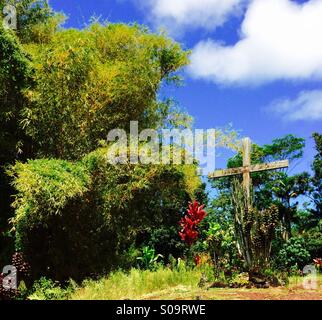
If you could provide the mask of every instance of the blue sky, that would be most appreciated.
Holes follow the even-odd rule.
[[[316,131],[321,132],[322,124],[322,0],[299,1],[283,0],[122,0],[50,0],[50,4],[58,11],[62,11],[69,17],[64,27],[83,28],[93,15],[112,22],[136,22],[148,25],[153,31],[161,27],[166,29],[170,35],[186,49],[192,50],[192,65],[182,72],[185,80],[184,87],[169,90],[171,94],[195,119],[195,127],[200,128],[212,128],[232,123],[234,128],[242,131],[242,135],[249,136],[258,144],[268,143],[274,138],[291,133],[307,139],[306,155],[292,172],[309,169],[314,153],[311,134]],[[223,167],[226,159],[217,159],[217,167]]]

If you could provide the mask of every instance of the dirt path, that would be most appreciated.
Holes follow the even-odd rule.
[[[302,285],[297,284],[286,288],[252,289],[209,289],[211,290],[194,289],[190,287],[180,286],[173,288],[156,292],[143,296],[141,300],[168,300],[166,299],[175,300],[217,300],[322,300],[322,284],[319,285],[317,289],[311,290],[304,289]]]
[[[242,291],[238,291],[234,293],[230,293],[228,294],[223,292],[221,295],[225,300],[322,300],[322,291],[313,290],[295,289],[289,289],[285,288],[283,289],[267,289]]]

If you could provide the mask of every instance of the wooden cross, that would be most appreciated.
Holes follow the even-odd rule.
[[[223,170],[218,170],[213,173],[209,174],[209,179],[216,179],[230,176],[243,175],[243,185],[246,193],[248,197],[250,197],[251,173],[258,172],[287,168],[289,167],[289,161],[287,160],[263,164],[259,164],[251,165],[251,153],[252,143],[250,138],[245,138],[242,142],[243,163],[243,167]]]

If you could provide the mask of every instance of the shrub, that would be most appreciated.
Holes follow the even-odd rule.
[[[215,264],[216,269],[215,271],[217,275],[221,271],[225,271],[231,273],[239,268],[242,269],[242,260],[238,253],[236,242],[234,235],[234,231],[232,226],[225,226],[215,221],[212,221],[210,216],[208,223],[208,229],[205,234],[206,234],[206,238],[205,242],[206,248],[210,255],[213,259]]]
[[[159,263],[163,257],[161,254],[156,254],[156,252],[154,248],[151,248],[146,246],[142,248],[142,255],[137,258],[137,259],[140,263],[140,264],[144,269],[148,269],[152,270],[156,269]]]
[[[69,298],[77,286],[75,284],[72,280],[66,288],[62,288],[60,284],[58,282],[54,282],[53,280],[42,277],[41,279],[35,282],[32,289],[32,293],[29,295],[28,299],[31,300],[65,300]]]
[[[82,161],[73,163],[59,160],[42,160],[30,161],[26,164],[17,163],[11,170],[11,174],[14,178],[14,186],[18,192],[15,203],[16,215],[12,222],[16,232],[16,249],[24,254],[31,267],[33,278],[38,278],[45,275],[55,280],[65,280],[71,277],[76,280],[110,271],[119,265],[123,252],[135,241],[137,234],[162,226],[175,225],[179,218],[179,213],[192,196],[193,187],[190,183],[194,178],[192,169],[182,166],[176,167],[172,166],[110,165],[106,160],[107,148],[102,148],[86,156]],[[199,186],[197,178],[195,188]]]
[[[302,269],[305,265],[309,263],[311,259],[310,254],[306,248],[305,242],[303,238],[294,238],[289,239],[283,246],[279,253],[275,262],[277,266],[277,268],[282,269],[291,270],[298,269]]]

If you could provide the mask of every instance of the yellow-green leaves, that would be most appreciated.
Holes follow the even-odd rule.
[[[18,224],[20,219],[27,215],[30,220],[30,224],[33,221],[38,221],[47,220],[45,215],[60,214],[70,199],[81,196],[87,191],[90,184],[90,176],[82,166],[64,161],[56,160],[34,160],[24,164],[18,163],[10,169],[8,173],[14,178],[14,186],[18,193],[13,206],[17,209],[15,219],[15,224]]]
[[[168,119],[170,110],[162,109],[156,97],[163,80],[169,80],[179,68],[187,64],[187,53],[182,50],[179,45],[164,36],[152,34],[142,27],[119,24],[110,24],[105,26],[96,24],[84,30],[66,30],[57,32],[47,44],[27,45],[36,70],[35,79],[35,87],[28,92],[29,103],[24,113],[27,132],[37,144],[38,155],[66,159],[79,159],[86,154],[98,148],[98,141],[105,139],[109,130],[117,128],[127,129],[131,121],[139,120],[141,128],[155,128],[164,125]],[[184,117],[180,117],[178,111],[173,122],[182,124]]]

